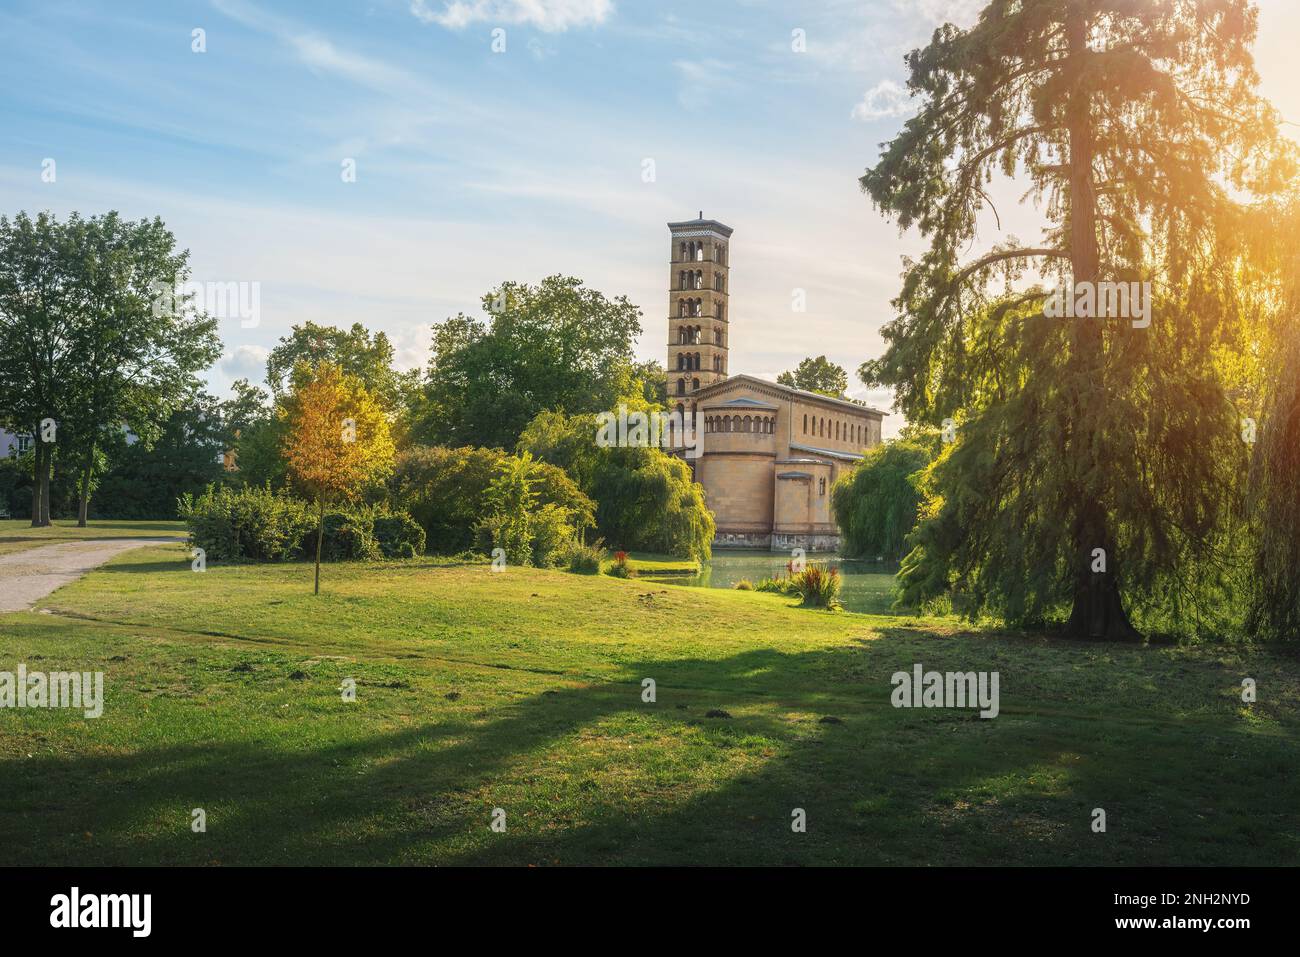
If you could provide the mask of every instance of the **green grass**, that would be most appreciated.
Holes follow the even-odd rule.
[[[184,536],[187,532],[184,523],[177,521],[143,521],[102,519],[90,520],[86,528],[78,528],[75,520],[57,520],[50,526],[35,528],[30,527],[30,519],[0,519],[0,556],[38,546],[91,539],[101,539]]]
[[[322,596],[312,597],[310,565],[216,567],[193,574],[180,545],[135,550],[44,600],[50,612],[0,616],[0,668],[104,670],[107,704],[98,721],[65,711],[0,710],[0,864],[555,864],[1300,864],[1300,665],[1274,652],[1201,648],[1096,646],[1014,635],[962,633],[950,623],[797,609],[780,596],[524,569],[434,561],[324,567]],[[953,710],[896,710],[889,705],[891,674],[918,662],[937,670],[998,670],[1002,715],[991,721]],[[1246,675],[1258,681],[1259,703],[1243,706],[1238,687]],[[791,809],[807,810],[808,833],[791,833]],[[191,808],[207,810],[207,833],[189,830]],[[1089,830],[1095,806],[1108,811],[1108,833]],[[357,702],[343,702],[338,687],[348,677],[357,683]],[[488,827],[495,807],[507,811],[505,834]],[[643,678],[657,683],[657,703],[642,703]]]

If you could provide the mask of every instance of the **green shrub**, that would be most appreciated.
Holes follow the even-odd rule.
[[[747,591],[751,591],[755,590],[753,583],[748,578],[742,578],[735,583],[733,587],[736,590]]]
[[[619,551],[615,553],[614,560],[606,573],[613,577],[625,579],[629,579],[635,576],[635,572],[631,567],[628,561],[628,554],[624,551]]]
[[[197,498],[187,493],[178,499],[178,513],[188,526],[190,546],[204,549],[208,561],[283,561],[295,558],[305,532],[315,529],[315,518],[309,505],[284,493],[256,487],[237,489],[211,486]]]
[[[592,575],[599,574],[606,555],[605,550],[600,543],[588,545],[577,542],[573,542],[566,551],[565,559],[570,572]]]
[[[532,563],[538,567],[553,567],[563,562],[575,537],[575,532],[570,523],[571,517],[568,509],[554,504],[547,504],[529,516],[529,529],[532,540]]]
[[[801,599],[801,604],[807,607],[818,607],[834,609],[839,607],[838,595],[842,584],[838,569],[834,568],[826,569],[818,565],[809,565],[805,571],[792,577]]]
[[[598,430],[596,415],[568,415],[558,412],[543,412],[522,432],[517,448],[564,469],[596,504],[595,522],[603,539],[627,548],[707,561],[716,525],[705,501],[702,486],[693,481],[689,464],[653,447],[601,447],[592,442]]]
[[[798,594],[798,589],[792,578],[780,577],[765,577],[754,585],[754,590],[764,592],[788,595]]]
[[[178,512],[189,528],[191,546],[203,548],[209,561],[282,561],[314,557],[317,543],[317,513],[312,505],[282,492],[253,487],[211,487],[196,499],[186,494],[178,499]],[[325,512],[321,559],[328,561],[358,561],[414,557],[423,551],[423,531],[410,515],[381,508],[334,508]]]
[[[321,554],[322,561],[373,561],[381,557],[380,549],[373,535],[373,518],[364,513],[358,514],[341,510],[332,510],[325,513]],[[314,558],[317,541],[317,528],[313,525],[301,538],[298,550],[299,557]]]
[[[480,525],[493,509],[487,494],[503,463],[512,457],[498,449],[468,448],[414,447],[400,454],[388,483],[389,494],[395,506],[409,512],[425,531],[427,550],[439,554],[456,554],[473,547],[482,547],[484,540]],[[595,505],[559,467],[536,462],[532,475],[537,507],[553,504],[569,509],[571,525],[576,529],[588,527],[594,523]]]
[[[373,522],[373,535],[383,557],[391,559],[408,559],[417,557],[425,553],[426,537],[424,530],[412,516],[405,512],[376,515]]]
[[[527,523],[502,514],[488,515],[475,526],[477,551],[490,555],[499,547],[503,552],[509,565],[529,565],[532,561],[532,546]]]

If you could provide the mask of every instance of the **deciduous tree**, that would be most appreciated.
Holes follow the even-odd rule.
[[[346,374],[334,363],[320,362],[311,369],[300,369],[295,375],[295,386],[282,407],[287,423],[284,453],[288,470],[300,487],[317,503],[318,519],[314,593],[319,594],[321,548],[324,534],[324,517],[327,504],[354,496],[365,484],[382,478],[391,469],[394,451],[387,418],[380,404],[371,396],[358,377]]]

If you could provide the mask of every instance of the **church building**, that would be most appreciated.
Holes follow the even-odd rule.
[[[695,434],[695,458],[688,457],[716,520],[715,547],[740,547],[785,551],[799,546],[809,551],[836,550],[840,537],[830,509],[830,491],[834,481],[861,460],[863,452],[880,444],[883,413],[857,402],[799,390],[747,375],[729,376],[728,361],[730,316],[728,306],[731,227],[701,217],[668,224],[671,236],[667,384],[670,403]]]

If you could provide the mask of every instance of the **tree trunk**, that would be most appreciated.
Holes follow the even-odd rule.
[[[1087,485],[1098,470],[1079,457],[1095,455],[1096,404],[1104,401],[1102,320],[1093,317],[1074,321],[1072,363],[1076,368],[1075,382],[1095,385],[1092,394],[1073,396],[1073,455],[1067,456],[1075,473],[1076,520],[1073,531],[1075,553],[1073,608],[1065,631],[1070,637],[1120,641],[1140,640],[1124,609],[1114,569],[1116,559],[1104,505]],[[1087,23],[1083,3],[1074,3],[1066,16],[1066,33],[1072,62],[1070,72],[1074,80],[1066,108],[1070,155],[1070,251],[1073,283],[1095,283],[1099,276],[1099,254],[1096,230],[1096,197],[1093,179],[1094,135],[1085,72],[1087,55]],[[1094,556],[1095,549],[1103,549],[1100,564]],[[1099,563],[1102,571],[1092,570]]]
[[[48,444],[42,443],[45,447],[44,463],[42,468],[41,481],[41,525],[47,527],[51,525],[50,506],[50,491],[52,472],[52,462],[54,449],[52,443]]]
[[[31,527],[39,527],[41,523],[40,519],[41,511],[40,480],[44,451],[44,443],[38,443],[34,450],[31,519]]]
[[[318,525],[318,535],[315,560],[315,579],[314,594],[319,595],[321,554],[322,552],[323,530],[323,526],[325,510],[324,500],[322,496],[319,500]]]
[[[95,455],[95,443],[92,442],[88,451],[81,477],[79,500],[78,527],[84,528],[87,524],[88,512],[88,506],[90,495],[90,485]]]

